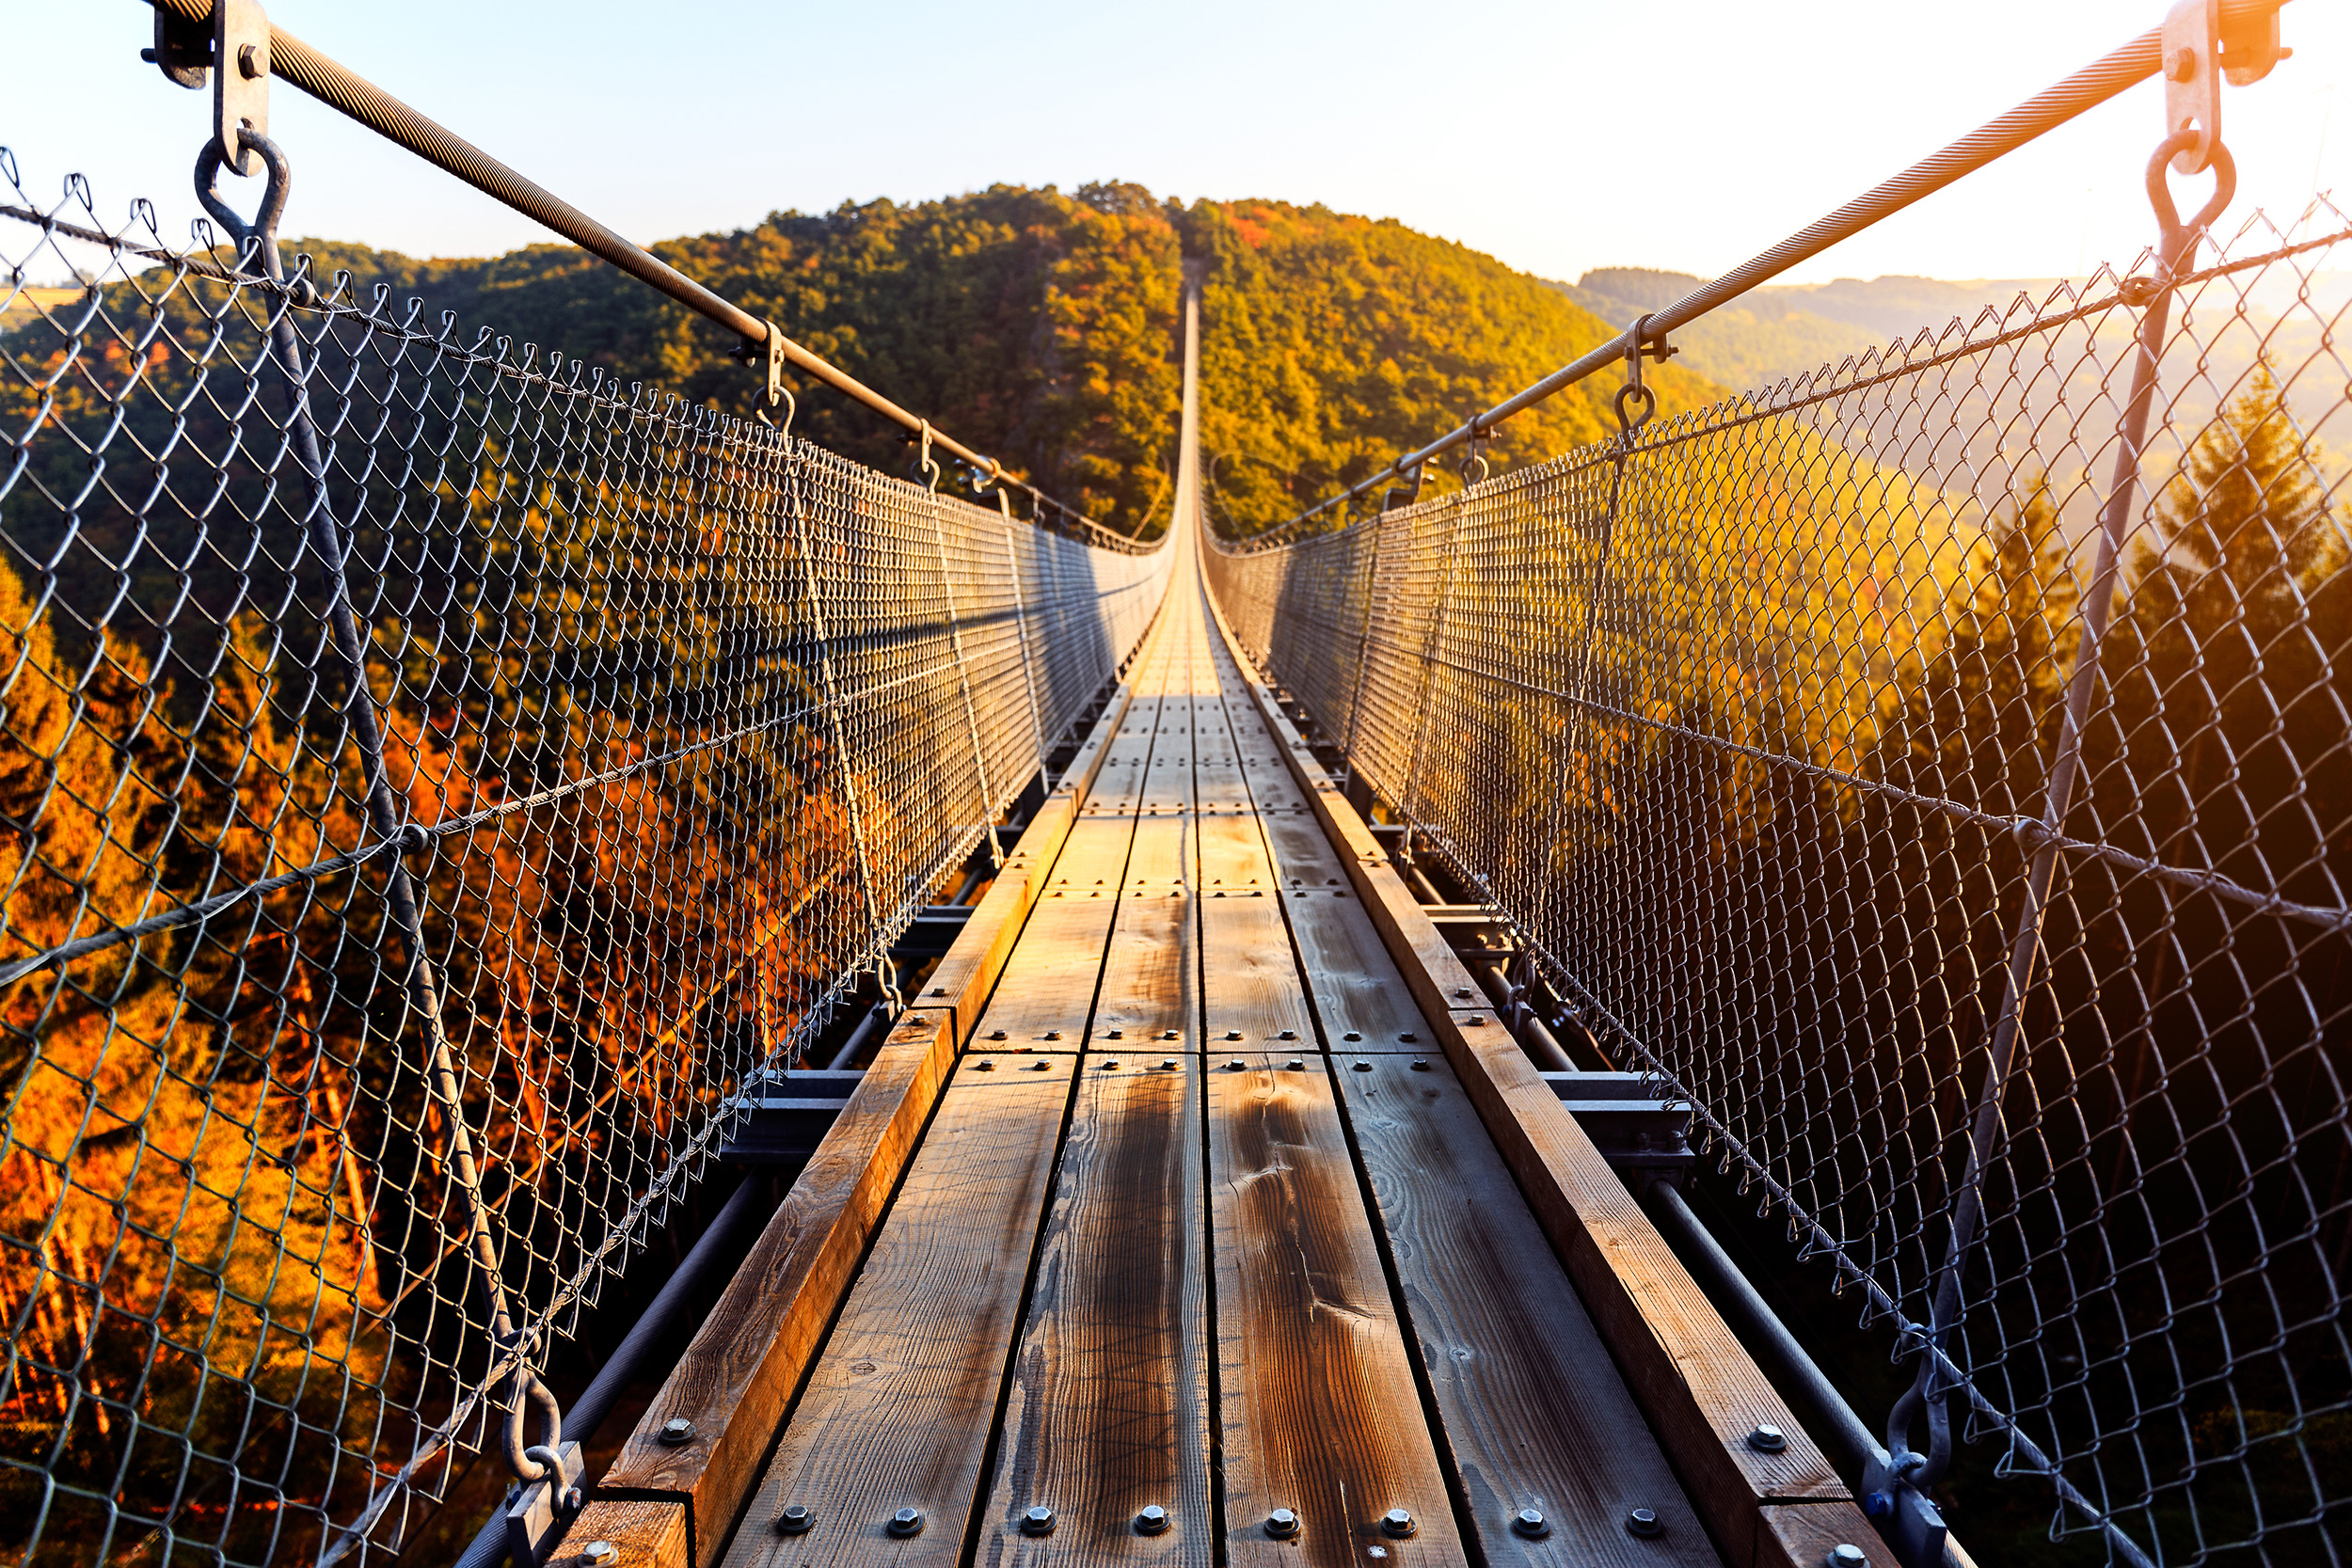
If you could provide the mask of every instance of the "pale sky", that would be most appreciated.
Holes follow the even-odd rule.
[[[640,241],[751,225],[774,209],[827,210],[845,199],[917,199],[990,185],[1126,180],[1180,197],[1272,197],[1403,220],[1552,278],[1614,263],[1719,273],[2161,20],[2162,0],[1829,0],[1774,5],[1717,0],[1498,0],[1473,8],[1214,0],[1170,9],[1066,0],[993,7],[916,0],[852,8],[699,0],[625,6],[596,0],[274,0],[273,21]],[[205,132],[209,96],[179,90],[137,59],[151,14],[133,0],[0,0],[0,144],[13,149],[27,190],[44,206],[69,170],[87,174],[109,218],[145,194],[175,240],[197,212],[188,174]],[[2160,88],[2152,80],[2010,160],[1788,276],[1788,282],[1910,272],[1949,277],[2050,276],[2136,254],[2152,236],[2140,171],[2161,131]],[[273,129],[296,168],[287,230],[428,255],[478,255],[551,237],[532,224],[279,83],[272,94]],[[2226,90],[2222,127],[2243,174],[2227,229],[2257,204],[2283,217],[2320,189],[2352,189],[2352,103],[2336,90],[2352,57],[2349,0],[2293,0],[2282,18],[2295,56],[2256,87]],[[23,250],[0,223],[0,258]]]

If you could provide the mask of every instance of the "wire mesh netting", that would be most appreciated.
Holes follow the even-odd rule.
[[[1829,1260],[1903,1357],[1936,1340],[1935,1385],[2007,1471],[2057,1477],[2054,1531],[2087,1533],[2124,1560],[2337,1562],[2352,1476],[2344,1279],[2352,1243],[2346,876],[2352,842],[2352,406],[2344,340],[2352,225],[2323,202],[2284,233],[2257,216],[2170,292],[2145,443],[2118,469],[2140,325],[2160,291],[2111,272],[1749,396],[1328,532],[1211,552],[1213,587],[1247,644],[1346,751],[1352,769],[1513,924],[1529,958],[1614,1065],[1653,1072],[1687,1100],[1727,1170],[1785,1215],[1801,1254]],[[2090,699],[2073,741],[2081,780],[2046,822],[2071,682]],[[1982,1196],[1982,1229],[1968,1227],[1956,1312],[1934,1313],[1964,1189]],[[2101,589],[2102,515],[2119,470],[2126,478]]]
[[[793,1060],[1131,652],[1160,598],[1168,557],[1103,546],[875,473],[793,439],[329,279],[258,277],[256,251],[171,256],[143,205],[110,231],[79,180],[44,210],[0,150],[8,196],[0,308],[0,1026],[8,1097],[0,1144],[0,1303],[10,1335],[0,1395],[0,1543],[26,1562],[310,1560],[390,1546],[497,1412],[512,1367],[535,1364],[702,1170],[728,1129],[727,1100],[747,1076]]]

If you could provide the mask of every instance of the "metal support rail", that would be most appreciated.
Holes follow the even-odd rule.
[[[658,290],[741,339],[761,358],[772,351],[799,370],[916,435],[928,430],[930,442],[986,476],[984,482],[1019,488],[1030,498],[1036,515],[1048,507],[1075,525],[1126,543],[1089,519],[876,391],[654,255],[273,24],[271,27],[267,74],[279,78]],[[213,0],[145,0],[151,6],[198,23],[210,23]]]
[[[1663,358],[1666,336],[1811,258],[1976,171],[2158,73],[2162,66],[2162,29],[2153,29],[1664,309],[1639,319],[1620,335],[1328,500],[1241,544],[1243,549],[1272,546],[1310,521],[1335,509],[1350,507],[1392,481],[1413,477],[1428,461],[1451,450],[1487,438],[1507,419],[1597,373],[1644,352]],[[2286,0],[2219,0],[2224,34],[2270,18]]]

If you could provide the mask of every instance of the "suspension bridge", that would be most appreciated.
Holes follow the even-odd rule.
[[[473,1454],[509,1482],[460,1562],[637,1568],[893,1563],[1969,1564],[1949,1481],[1969,1445],[2047,1512],[2052,1550],[2130,1563],[2340,1561],[2352,1412],[2343,1275],[2352,1240],[2343,847],[2352,826],[2352,570],[2340,210],[2217,228],[2235,186],[2220,104],[2282,58],[2276,0],[2184,0],[2153,31],[1274,531],[1221,538],[1202,499],[1200,351],[1216,281],[1186,264],[1172,508],[1151,539],[1089,518],[231,0],[160,0],[149,58],[214,103],[196,181],[217,243],[175,248],[141,209],[111,227],[82,182],[38,200],[4,149],[0,499],[0,806],[13,825],[0,955],[9,1201],[0,1236],[6,1537],[25,1564],[405,1560]],[[1665,419],[1646,377],[1682,329],[1790,267],[2153,77],[2148,256],[1804,377]],[[745,420],[445,319],[279,252],[296,156],[267,130],[273,79],[329,103],[724,327],[756,388]],[[1906,1390],[1865,1418],[1704,1217],[1696,1181],[1757,1201],[1897,1365]],[[558,1397],[552,1360],[667,1224],[701,1230],[586,1387]],[[1488,471],[1498,425],[1593,377],[1613,378],[1614,435],[1520,470]],[[795,386],[815,383],[907,431],[914,477],[883,475],[794,436]],[[659,1387],[607,1464],[589,1451],[633,1381]]]

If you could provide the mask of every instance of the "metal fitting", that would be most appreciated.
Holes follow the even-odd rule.
[[[682,1446],[691,1441],[695,1434],[695,1424],[687,1418],[672,1418],[664,1422],[660,1432],[660,1440],[663,1445],[674,1447]]]
[[[1008,1038],[1008,1035],[1006,1031],[1000,1028],[991,1032],[988,1037],[993,1040],[1004,1040]]]
[[[1162,1070],[1174,1070],[1179,1065],[1175,1058],[1163,1058],[1158,1065]]]
[[[1020,1520],[1020,1531],[1026,1536],[1040,1537],[1051,1534],[1056,1527],[1056,1518],[1053,1510],[1043,1505],[1036,1505],[1025,1511]]]
[[[1285,1028],[1279,1032],[1279,1038],[1285,1040],[1294,1040],[1297,1037],[1295,1029]]]
[[[1410,1512],[1403,1508],[1394,1508],[1385,1513],[1380,1521],[1380,1527],[1383,1534],[1391,1538],[1400,1539],[1409,1538],[1417,1532],[1417,1525]]]
[[[1641,1538],[1654,1538],[1664,1534],[1664,1527],[1654,1511],[1647,1508],[1636,1508],[1629,1513],[1625,1521],[1625,1528],[1629,1534]]]
[[[1823,1560],[1827,1568],[1868,1568],[1868,1558],[1861,1548],[1851,1544],[1841,1544],[1832,1548]]]
[[[1117,1029],[1112,1029],[1107,1032],[1106,1037],[1113,1040],[1123,1038],[1123,1031]]]
[[[1144,1507],[1135,1517],[1134,1527],[1137,1533],[1148,1535],[1155,1535],[1167,1532],[1171,1523],[1169,1514],[1164,1507],[1154,1504]]]
[[[1513,1517],[1511,1528],[1516,1534],[1528,1539],[1542,1539],[1549,1533],[1551,1526],[1540,1511],[1532,1507],[1519,1510]]]
[[[609,1568],[619,1561],[620,1555],[619,1548],[608,1540],[595,1540],[586,1544],[580,1551],[580,1560],[591,1568]]]
[[[1786,1435],[1777,1426],[1767,1423],[1756,1426],[1748,1435],[1747,1442],[1751,1449],[1767,1453],[1778,1453],[1784,1451],[1788,1446]]]
[[[1115,1058],[1109,1058],[1103,1061],[1102,1065],[1103,1070],[1117,1070],[1120,1065],[1119,1060]]]
[[[1167,1040],[1173,1040],[1181,1037],[1181,1030],[1170,1028],[1164,1031],[1161,1037]]]
[[[1401,1033],[1398,1037],[1399,1041],[1403,1043],[1416,1043],[1418,1037],[1416,1033],[1408,1031]]]
[[[1290,1070],[1303,1070],[1305,1065],[1302,1058],[1293,1057],[1286,1062],[1286,1069]]]
[[[1050,1041],[1056,1041],[1062,1038],[1061,1031],[1056,1029],[1046,1031],[1044,1038]]]
[[[1353,1070],[1359,1072],[1368,1072],[1373,1070],[1373,1065],[1368,1061],[1359,1059],[1353,1063]]]
[[[919,1510],[907,1506],[897,1511],[886,1523],[886,1532],[893,1537],[901,1538],[913,1537],[921,1533],[925,1526],[924,1516]]]
[[[1362,1037],[1359,1032],[1351,1030],[1344,1033],[1342,1038],[1351,1042],[1359,1041]]]
[[[785,1535],[795,1535],[806,1532],[813,1522],[811,1512],[805,1505],[794,1504],[786,1507],[774,1519],[775,1532]]]
[[[1229,1061],[1227,1065],[1229,1070],[1237,1071],[1246,1070],[1248,1064],[1244,1059],[1235,1058]]]
[[[1243,1033],[1238,1030],[1229,1030],[1224,1037],[1229,1041],[1240,1040],[1244,1037]]]
[[[1410,1065],[1411,1069],[1417,1071],[1430,1071],[1430,1066],[1427,1058],[1412,1058]]]
[[[1296,1513],[1292,1509],[1279,1508],[1272,1511],[1265,1521],[1264,1531],[1270,1537],[1279,1540],[1293,1539],[1300,1532],[1300,1522]]]

